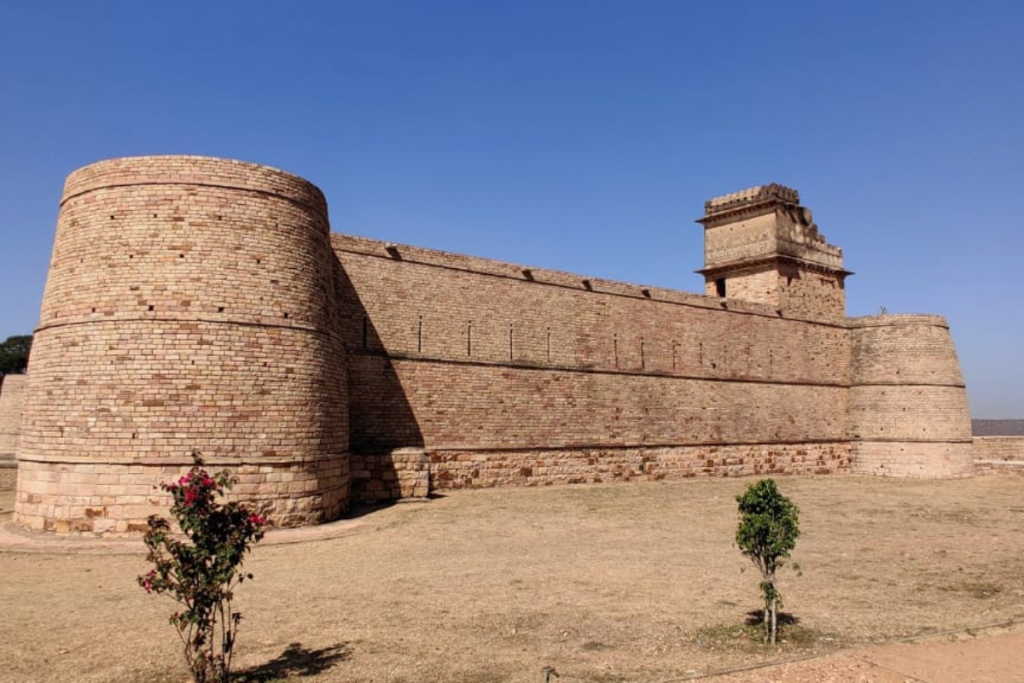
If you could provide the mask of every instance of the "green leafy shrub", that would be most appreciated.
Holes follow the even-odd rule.
[[[765,640],[775,644],[777,636],[777,612],[782,606],[782,598],[777,588],[776,573],[795,546],[796,540],[799,535],[799,509],[790,499],[780,493],[772,479],[764,479],[750,485],[744,493],[737,496],[740,518],[736,534],[736,544],[744,555],[750,558],[761,574],[760,586],[764,600],[763,621],[765,629]]]
[[[169,594],[182,608],[169,619],[182,641],[185,657],[195,683],[227,683],[230,673],[232,656],[242,615],[231,608],[234,588],[253,575],[240,571],[244,557],[264,535],[266,519],[236,502],[221,504],[217,501],[235,482],[226,470],[211,476],[204,468],[198,454],[192,454],[196,464],[175,483],[160,486],[172,495],[173,503],[170,512],[177,522],[181,535],[173,534],[170,523],[158,515],[150,516],[144,541],[149,551],[147,558],[155,567],[136,580],[148,592]]]

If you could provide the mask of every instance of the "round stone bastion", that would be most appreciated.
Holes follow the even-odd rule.
[[[886,476],[911,477],[949,477],[966,476],[973,473],[971,421],[965,386],[947,322],[943,317],[932,315],[880,315],[850,319],[852,358],[850,399],[851,467],[854,472]]]
[[[329,243],[327,207],[322,191],[306,180],[272,168],[237,161],[187,156],[153,156],[107,160],[77,170],[66,180],[39,326],[35,333],[19,443],[15,522],[28,529],[103,534],[142,531],[149,514],[166,512],[169,498],[157,485],[176,479],[192,465],[192,451],[201,453],[209,470],[229,469],[240,479],[232,494],[264,513],[279,527],[311,524],[337,517],[347,503],[349,477],[347,383],[334,312],[335,261]]]

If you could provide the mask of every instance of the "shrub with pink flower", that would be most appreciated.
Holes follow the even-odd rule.
[[[244,557],[263,536],[267,520],[237,502],[219,503],[217,499],[230,489],[235,481],[226,470],[212,476],[204,469],[199,453],[193,453],[195,465],[175,483],[160,486],[172,496],[171,514],[177,522],[183,536],[173,534],[169,521],[157,515],[150,516],[144,541],[149,551],[147,558],[155,567],[137,578],[138,583],[148,593],[167,593],[185,608],[171,615],[170,622],[176,629],[184,647],[184,654],[195,683],[226,683],[230,675],[231,660],[242,615],[232,610],[231,604],[235,587],[253,576],[240,570]]]

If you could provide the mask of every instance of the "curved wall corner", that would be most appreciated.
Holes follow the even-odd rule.
[[[886,476],[930,478],[967,476],[973,473],[971,422],[965,386],[947,322],[941,316],[919,315],[883,315],[850,319],[851,357],[850,425],[852,442],[851,465],[852,472]]]
[[[347,378],[339,339],[326,202],[318,187],[283,171],[242,162],[200,157],[171,156],[112,159],[74,171],[66,182],[38,330],[35,334],[21,427],[15,521],[26,528],[63,532],[120,533],[141,530],[149,514],[165,511],[169,499],[153,488],[189,469],[192,449],[200,451],[210,469],[228,468],[239,478],[231,496],[250,502],[280,526],[311,524],[336,517],[347,504],[349,480]]]

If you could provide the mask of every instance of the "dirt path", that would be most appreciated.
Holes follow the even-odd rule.
[[[1024,627],[1016,625],[986,629],[975,634],[961,632],[938,639],[864,648],[831,655],[733,673],[699,677],[710,683],[1008,683],[1024,681]]]

